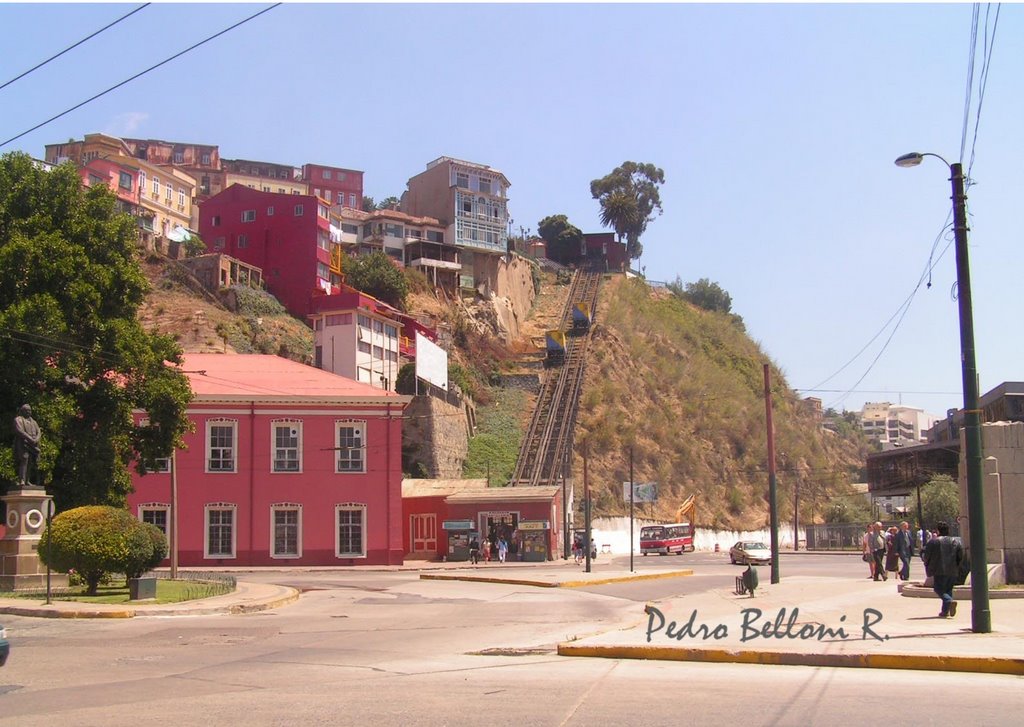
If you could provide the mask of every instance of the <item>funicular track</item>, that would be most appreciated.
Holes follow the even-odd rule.
[[[576,270],[561,320],[561,329],[566,332],[564,365],[550,370],[539,395],[530,426],[523,440],[511,482],[511,486],[533,486],[554,484],[561,478],[563,465],[571,451],[579,398],[581,389],[602,272],[595,267]],[[585,330],[573,330],[573,310],[581,303],[589,315],[589,324]]]

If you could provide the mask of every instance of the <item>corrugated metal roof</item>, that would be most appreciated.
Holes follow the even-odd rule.
[[[556,486],[548,487],[508,487],[477,489],[458,492],[447,497],[445,502],[451,504],[481,502],[514,502],[543,501],[550,500],[558,494],[561,488]]]
[[[402,479],[402,498],[437,496],[447,496],[468,489],[480,490],[487,489],[486,478],[478,479]]]

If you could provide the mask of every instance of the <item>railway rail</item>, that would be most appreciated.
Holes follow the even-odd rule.
[[[559,479],[572,450],[579,397],[581,391],[602,272],[595,266],[578,269],[575,273],[561,320],[561,329],[567,331],[564,364],[556,369],[550,369],[538,397],[531,423],[523,440],[510,485],[515,486],[534,486],[555,484]],[[587,328],[581,329],[574,321],[574,309],[581,308],[590,312]]]

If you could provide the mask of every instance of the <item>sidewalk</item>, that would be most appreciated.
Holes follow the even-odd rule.
[[[793,576],[773,585],[763,580],[754,597],[739,596],[730,591],[717,590],[648,605],[638,610],[636,622],[620,630],[558,645],[559,655],[691,661],[938,670],[1024,675],[1024,598],[990,598],[992,634],[972,633],[970,595],[959,601],[956,618],[938,618],[939,599],[901,596],[895,583],[827,577]]]

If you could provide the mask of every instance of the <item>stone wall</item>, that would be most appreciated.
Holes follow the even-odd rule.
[[[987,563],[992,564],[1005,564],[1005,575],[1007,583],[1024,583],[1024,528],[1020,527],[1024,519],[1024,422],[996,422],[982,424],[983,481]],[[965,545],[969,543],[968,505],[966,487],[966,457],[961,457],[959,474],[961,525],[962,535]],[[961,453],[966,451],[962,430],[961,435]]]
[[[424,464],[427,477],[439,479],[457,479],[462,477],[462,468],[468,451],[469,431],[469,422],[466,405],[456,406],[430,395],[415,396],[406,409],[403,424],[403,453]]]

